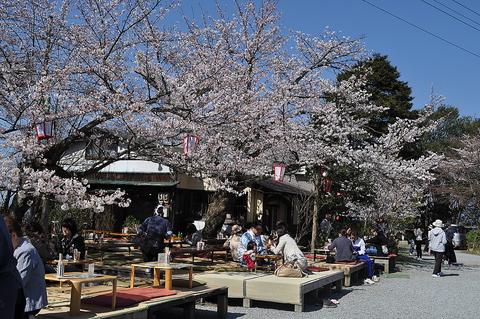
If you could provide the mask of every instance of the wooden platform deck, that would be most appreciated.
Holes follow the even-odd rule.
[[[88,319],[92,318],[127,319],[152,319],[157,317],[155,316],[168,308],[179,307],[183,309],[183,318],[188,319],[194,318],[195,309],[195,305],[198,300],[202,300],[206,298],[216,298],[217,310],[217,318],[224,319],[227,317],[228,309],[228,288],[224,287],[201,286],[190,289],[186,288],[176,289],[177,295],[155,298],[135,305],[114,310],[110,308],[103,307],[82,303],[80,314],[76,316],[71,316],[69,312],[69,301],[65,300],[59,300],[58,296],[51,301],[53,301],[45,310],[44,308],[36,318],[43,319],[56,319],[63,318]],[[105,293],[105,286],[90,287],[86,297],[90,297],[101,293]]]

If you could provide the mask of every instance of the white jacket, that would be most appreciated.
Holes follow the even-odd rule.
[[[437,227],[430,231],[428,236],[429,238],[429,247],[432,251],[437,252],[445,252],[445,245],[447,242],[446,236],[444,231],[441,228]]]

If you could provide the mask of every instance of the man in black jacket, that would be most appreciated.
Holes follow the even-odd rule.
[[[0,282],[2,286],[0,289],[0,318],[24,319],[25,299],[23,292],[21,277],[16,268],[16,261],[13,254],[13,248],[11,238],[6,226],[3,218],[0,216]]]

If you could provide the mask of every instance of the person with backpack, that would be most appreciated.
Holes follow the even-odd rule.
[[[441,277],[443,275],[441,271],[441,267],[445,250],[445,245],[447,244],[447,240],[446,235],[442,228],[444,226],[442,220],[437,220],[432,224],[434,227],[429,233],[429,241],[430,249],[435,258],[435,264],[432,276],[435,278]]]
[[[144,262],[156,261],[158,257],[158,254],[163,252],[165,247],[164,240],[169,238],[172,234],[171,225],[167,219],[163,217],[163,206],[159,205],[155,210],[154,215],[146,219],[139,228],[139,236],[141,237],[140,246],[143,256]]]

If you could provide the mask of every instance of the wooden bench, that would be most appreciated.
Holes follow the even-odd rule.
[[[202,285],[189,289],[185,288],[181,288],[176,291],[181,292],[190,293],[194,295],[195,301],[202,300],[209,298],[214,298],[216,302],[217,308],[217,319],[226,319],[228,314],[228,287],[222,286]]]
[[[347,287],[351,286],[351,283],[357,281],[361,275],[365,273],[366,269],[366,263],[360,262],[355,264],[339,263],[332,263],[320,262],[315,264],[315,266],[323,267],[327,268],[331,270],[341,270],[344,274],[344,286]]]
[[[373,256],[374,261],[376,264],[380,264],[384,266],[384,272],[388,274],[389,273],[395,269],[396,263],[396,255],[389,255],[389,256],[382,257],[384,256]]]
[[[303,312],[304,308],[304,298],[307,293],[314,292],[318,293],[320,289],[334,285],[338,291],[342,289],[342,281],[344,276],[342,271],[331,270],[322,272],[314,273],[305,277],[301,278],[278,277],[274,275],[263,276],[245,281],[245,292],[246,296],[243,302],[244,307],[251,307],[251,301],[263,301],[290,304],[294,305],[295,312]]]
[[[224,286],[228,287],[228,298],[238,298],[242,299],[246,297],[245,290],[245,283],[246,281],[261,277],[268,275],[263,273],[241,272],[212,272],[210,273],[196,274],[194,279],[206,282],[207,286]]]
[[[183,309],[183,319],[195,319],[195,305],[198,300],[210,297],[216,298],[217,306],[217,318],[222,319],[226,319],[228,311],[228,288],[224,287],[215,287],[199,286],[191,289],[185,288],[178,289],[176,295],[166,296],[152,299],[135,305],[114,310],[113,309],[89,304],[82,305],[82,310],[77,319],[103,318],[106,319],[136,319],[143,318],[148,319],[163,318],[162,314],[167,309],[177,307]],[[52,305],[44,309],[36,316],[40,319],[52,319],[69,318],[69,302],[65,302]]]

